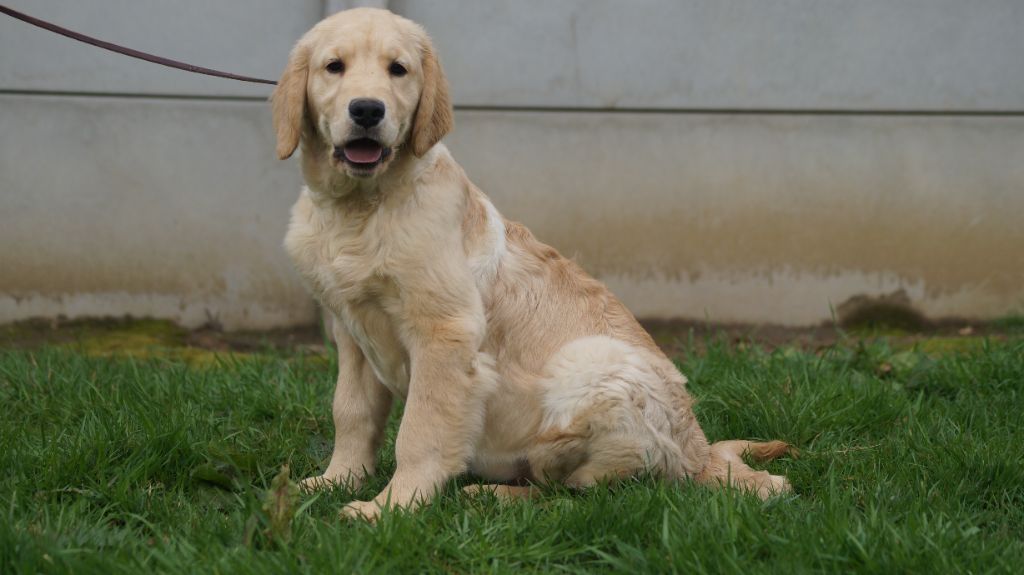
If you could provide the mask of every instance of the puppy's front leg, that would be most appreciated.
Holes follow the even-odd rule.
[[[480,340],[472,333],[449,326],[439,326],[432,330],[432,339],[410,349],[411,375],[410,389],[396,444],[396,471],[391,481],[373,501],[354,501],[342,511],[349,516],[360,516],[372,520],[387,506],[411,508],[429,500],[448,479],[464,471],[482,430],[487,397],[494,388],[496,379],[491,363],[485,355],[477,352]]]
[[[332,412],[335,429],[335,438],[331,460],[323,474],[305,479],[300,484],[302,488],[308,491],[324,488],[335,484],[346,485],[353,489],[358,488],[365,476],[375,471],[376,454],[381,442],[392,400],[391,393],[376,378],[369,363],[340,320],[335,319],[333,332],[338,351],[339,372],[333,399]]]

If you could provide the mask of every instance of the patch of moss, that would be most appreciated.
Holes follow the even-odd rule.
[[[3,326],[0,330],[0,345],[17,348],[28,348],[46,345],[60,345],[81,344],[87,349],[134,349],[152,345],[175,346],[184,344],[187,331],[169,320],[135,319],[127,317],[82,320],[48,319],[31,319]]]
[[[188,330],[168,320],[121,318],[69,320],[29,320],[3,326],[0,330],[0,346],[23,349],[47,346],[71,349],[95,357],[112,357],[161,358],[184,361],[190,364],[200,366],[215,365],[222,354],[205,349],[189,347],[187,343]]]
[[[74,344],[90,355],[106,355],[110,354],[139,355],[145,356],[160,348],[170,348],[183,346],[187,332],[182,328],[168,321],[156,320],[121,320],[113,323],[92,323],[82,324],[77,331]]]
[[[966,337],[932,337],[920,340],[915,347],[919,350],[929,355],[933,356],[974,351],[981,349],[985,342],[984,338]]]

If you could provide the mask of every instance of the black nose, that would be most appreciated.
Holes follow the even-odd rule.
[[[355,123],[365,128],[370,128],[379,124],[385,115],[385,106],[382,101],[374,99],[362,98],[351,100],[349,107],[349,112],[350,116]]]

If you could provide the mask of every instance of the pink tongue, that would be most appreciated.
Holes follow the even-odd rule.
[[[368,142],[354,142],[344,147],[344,154],[349,161],[355,163],[373,163],[379,161],[384,150],[381,146]]]

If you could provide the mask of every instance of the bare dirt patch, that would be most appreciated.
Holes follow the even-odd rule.
[[[0,348],[31,349],[47,346],[74,347],[96,355],[122,354],[138,356],[161,355],[161,350],[178,350],[180,354],[225,353],[296,352],[323,355],[331,343],[319,326],[263,331],[228,332],[209,326],[189,330],[166,320],[126,318],[88,319],[36,319],[0,326]],[[826,324],[808,327],[743,324],[725,324],[683,320],[643,320],[643,324],[669,356],[680,357],[689,350],[700,351],[715,343],[736,347],[758,347],[770,351],[780,348],[794,348],[814,352],[841,344],[885,337],[893,347],[904,348],[922,346],[934,352],[953,351],[977,345],[983,338],[998,339],[1024,335],[1024,320],[1015,317],[993,322],[954,320],[927,323],[909,331],[905,326],[893,327],[876,321],[863,325]]]

